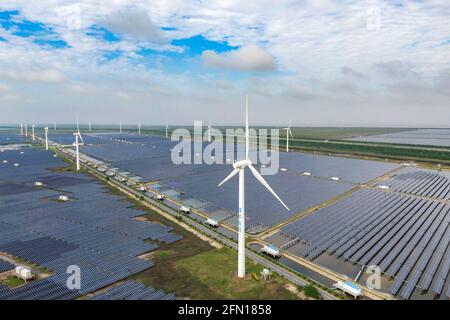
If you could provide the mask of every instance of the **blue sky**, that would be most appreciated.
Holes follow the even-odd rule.
[[[62,121],[69,121],[76,114],[84,114],[93,121],[112,122],[124,116],[123,122],[134,122],[145,118],[148,123],[165,122],[168,116],[176,122],[189,122],[203,118],[225,123],[241,122],[242,96],[248,92],[256,109],[254,121],[258,123],[287,123],[291,118],[296,125],[442,126],[448,122],[437,115],[450,111],[450,4],[445,0],[421,1],[360,1],[310,0],[248,3],[237,1],[212,1],[204,6],[193,0],[175,4],[164,1],[118,0],[108,6],[100,5],[98,1],[5,1],[0,4],[0,105],[9,121],[22,117],[41,118],[44,114]]]

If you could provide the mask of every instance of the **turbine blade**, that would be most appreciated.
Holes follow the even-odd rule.
[[[246,156],[246,160],[249,160],[249,137],[248,118],[248,93],[246,96],[245,119],[245,140],[246,146],[245,144]]]
[[[291,137],[294,138],[294,137],[290,129],[288,129],[288,131]]]
[[[83,145],[85,144],[83,139],[81,135],[82,134],[78,134],[79,137]]]
[[[291,126],[292,121],[290,119],[288,127],[290,130]]]
[[[222,182],[218,185],[219,187],[234,176],[239,172],[239,169],[234,169]]]
[[[271,192],[274,197],[288,210],[291,210],[287,206],[275,192],[270,186],[256,169],[251,165],[248,166],[255,177],[267,190]]]

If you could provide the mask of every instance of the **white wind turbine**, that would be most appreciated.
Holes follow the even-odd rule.
[[[165,136],[167,140],[168,137],[168,124],[166,121],[165,130]]]
[[[212,128],[211,124],[211,120],[209,120],[208,131],[208,142],[211,142],[211,128]]]
[[[45,127],[44,130],[45,138],[45,142],[46,150],[47,150],[49,149],[48,144],[48,127]]]
[[[24,126],[25,130],[25,137],[28,137],[27,126],[29,125],[25,124]]]
[[[120,133],[122,133],[122,122],[120,122],[119,125]]]
[[[141,132],[141,123],[138,123],[138,133],[140,136]]]
[[[290,128],[291,128],[291,122],[290,120],[288,127],[282,129],[286,131],[286,152],[289,152],[289,137],[290,135],[293,139],[294,138]]]
[[[23,135],[23,123],[21,123],[20,126],[20,135]]]
[[[83,138],[82,137],[79,131],[79,130],[76,132],[72,134],[75,136],[75,140],[74,144],[76,148],[76,166],[78,172],[80,170],[79,153],[79,141],[82,140],[80,141],[84,144]]]
[[[234,176],[239,173],[239,214],[238,218],[239,222],[238,229],[238,277],[242,278],[245,277],[245,170],[248,166],[254,177],[283,205],[288,210],[290,210],[264,179],[261,175],[253,166],[249,158],[249,140],[248,117],[248,96],[246,96],[245,119],[245,160],[235,161],[233,163],[234,170],[219,184],[219,187]]]
[[[90,120],[89,122],[89,132],[93,131],[92,130],[92,125]]]
[[[35,124],[32,124],[32,141],[35,141]]]

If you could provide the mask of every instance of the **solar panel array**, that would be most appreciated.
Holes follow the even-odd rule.
[[[307,248],[301,255],[313,260],[326,252],[362,265],[379,265],[382,271],[396,278],[389,291],[395,295],[399,294],[404,299],[410,298],[417,284],[426,291],[430,289],[437,294],[448,294],[443,290],[448,277],[450,266],[450,206],[436,201],[408,196],[397,193],[366,189],[354,193],[349,196],[302,219],[285,226],[282,231],[307,242]]]
[[[405,131],[393,133],[389,133],[377,135],[362,137],[352,138],[347,140],[370,142],[390,143],[401,144],[423,145],[444,146],[450,146],[450,129],[419,129],[417,130]]]
[[[136,258],[141,254],[154,250],[158,247],[157,243],[144,241],[149,240],[171,243],[180,240],[181,236],[171,233],[171,228],[155,223],[133,220],[144,213],[132,208],[130,203],[126,202],[120,197],[110,193],[92,178],[82,174],[66,172],[50,172],[47,168],[65,165],[62,160],[43,150],[25,148],[23,155],[18,151],[4,151],[1,156],[20,162],[22,166],[16,167],[8,164],[0,165],[0,184],[5,187],[0,189],[0,250],[45,268],[53,273],[49,278],[31,283],[16,289],[0,289],[0,299],[71,299],[109,285],[152,267],[152,262]],[[66,274],[68,266],[78,266],[81,271],[81,290],[67,290],[66,282],[70,274]],[[66,202],[60,202],[56,199],[62,194],[68,195],[70,200]],[[34,181],[44,181],[45,187],[34,187]],[[16,192],[5,192],[12,189]]]
[[[15,268],[15,265],[10,263],[10,262],[0,259],[0,273],[1,273],[12,270]]]
[[[176,297],[172,294],[167,294],[161,290],[156,290],[150,287],[146,287],[142,284],[132,280],[130,280],[113,287],[115,288],[110,289],[105,292],[98,294],[90,298],[89,300],[175,300]]]
[[[143,177],[148,181],[158,181],[158,191],[198,208],[212,216],[219,210],[237,213],[237,204],[238,184],[231,182],[218,189],[217,184],[226,177],[231,169],[231,161],[226,162],[226,145],[222,150],[225,155],[223,161],[227,164],[217,164],[209,165],[203,162],[195,165],[184,164],[178,166],[171,161],[171,150],[178,143],[156,136],[125,134],[85,134],[103,142],[81,147],[82,152],[124,170]],[[398,165],[372,161],[305,154],[295,152],[287,153],[281,152],[280,157],[280,168],[287,169],[275,175],[266,175],[264,179],[280,194],[292,211],[287,211],[275,200],[268,196],[267,191],[253,178],[246,179],[248,198],[254,200],[247,203],[247,229],[254,227],[259,230],[277,223],[299,212],[339,195],[353,188],[355,183],[365,182],[399,167]],[[203,152],[191,146],[191,159],[198,159]],[[232,215],[225,220],[231,224],[237,224],[237,219]],[[341,181],[330,181],[331,176],[339,176]],[[304,171],[311,172],[311,176],[302,175]],[[241,151],[239,145],[233,149]]]
[[[390,179],[383,183],[397,191],[414,195],[438,199],[450,199],[450,173],[441,171],[436,171],[411,167],[404,167],[390,178]]]

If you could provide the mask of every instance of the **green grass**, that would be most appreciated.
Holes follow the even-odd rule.
[[[303,286],[299,286],[298,289],[299,291],[303,292],[306,297],[316,299],[318,300],[321,299],[321,295],[317,288],[312,285],[307,285]]]
[[[7,286],[10,288],[15,288],[24,284],[25,282],[25,281],[14,276],[11,275],[9,276],[3,280],[2,279],[2,284]]]
[[[363,128],[341,127],[292,127],[291,130],[295,138],[301,138],[324,139],[342,139],[362,136],[366,136],[375,135],[403,131],[406,129],[388,128]],[[285,135],[284,131],[281,135]]]
[[[153,254],[151,260],[156,264],[151,268],[144,271],[133,277],[136,280],[149,286],[171,292],[180,297],[187,297],[193,299],[297,299],[297,297],[285,288],[285,281],[275,273],[270,281],[255,280],[250,276],[253,272],[259,277],[262,266],[254,264],[251,260],[247,262],[247,269],[248,277],[244,280],[238,279],[236,275],[237,263],[237,252],[228,248],[216,249],[179,225],[148,209],[144,210],[149,213],[144,216],[150,221],[160,222],[173,228],[173,232],[182,235],[183,239],[171,244],[159,243],[160,247]],[[140,206],[136,206],[136,208],[145,209]]]
[[[259,279],[263,267],[247,259],[247,277],[243,279],[238,278],[236,273],[237,265],[237,253],[231,249],[227,248],[223,248],[209,251],[189,258],[178,260],[175,267],[179,272],[188,275],[193,281],[195,285],[191,285],[190,290],[194,289],[195,298],[204,299],[254,299],[258,300],[271,299],[297,299],[297,297],[285,288],[283,281],[279,276],[273,274],[271,279],[267,281]],[[252,278],[252,274],[257,276]]]
[[[381,145],[366,145],[362,143],[341,143],[333,141],[333,143],[329,143],[321,141],[307,141],[295,140],[290,142],[291,147],[302,149],[326,152],[345,153],[349,153],[357,155],[361,155],[392,158],[397,159],[402,159],[419,160],[437,162],[450,162],[450,152],[443,150],[432,150],[418,149],[413,146],[409,146],[408,148],[402,148],[380,144]]]

